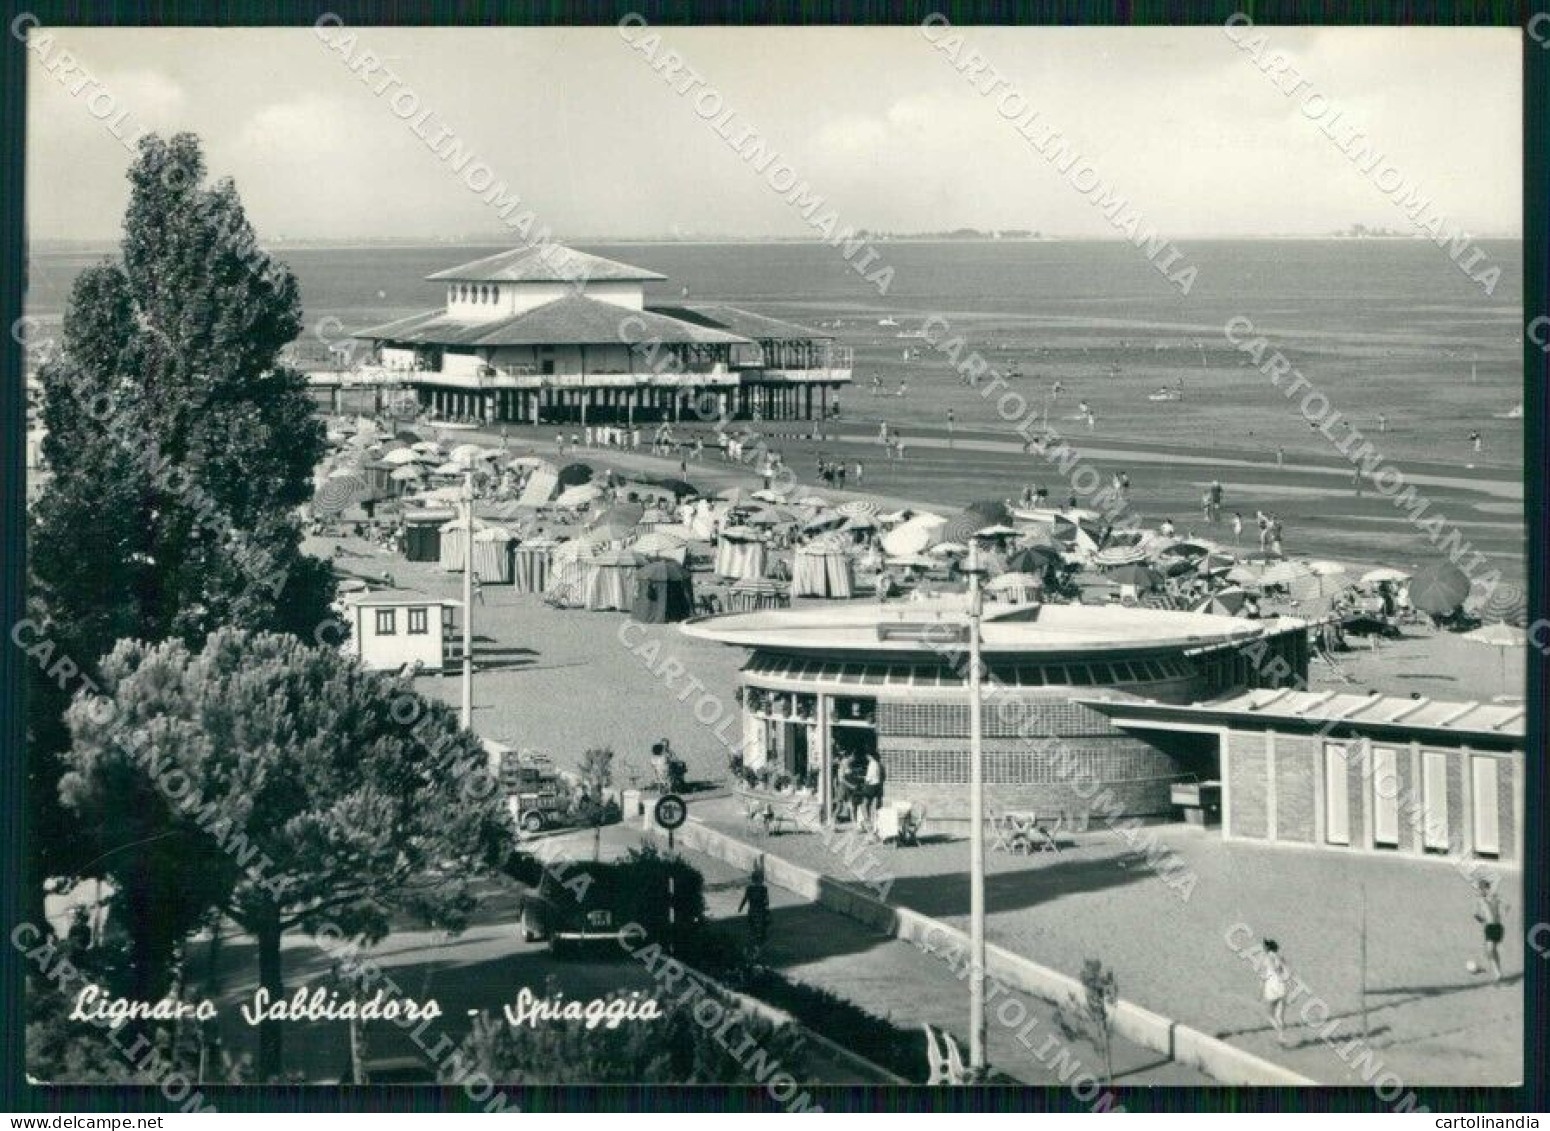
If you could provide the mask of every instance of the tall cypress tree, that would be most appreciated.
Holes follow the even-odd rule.
[[[40,369],[50,479],[33,509],[30,536],[31,586],[57,648],[95,679],[100,661],[122,637],[153,643],[175,638],[197,647],[211,631],[224,626],[295,633],[310,641],[334,594],[330,566],[299,551],[302,532],[296,508],[310,497],[312,469],[324,453],[324,436],[301,374],[279,364],[279,353],[302,329],[295,276],[260,250],[231,181],[208,183],[200,144],[193,135],[143,138],[128,175],[131,187],[120,256],[83,271],[73,287],[64,320],[61,352]],[[95,842],[85,829],[66,839],[50,811],[39,824],[32,863],[34,895],[47,876],[91,874],[91,858],[120,846]],[[31,776],[36,794],[46,795],[57,780],[63,697],[36,683],[30,702]]]

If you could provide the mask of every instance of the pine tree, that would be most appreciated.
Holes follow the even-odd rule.
[[[395,910],[447,930],[461,929],[475,904],[472,881],[503,862],[511,844],[511,822],[482,744],[445,704],[426,702],[398,680],[366,671],[333,648],[307,645],[290,635],[219,630],[196,653],[178,640],[154,646],[125,641],[103,662],[103,686],[113,710],[78,699],[66,715],[72,739],[61,789],[68,806],[116,840],[142,842],[145,850],[111,855],[103,862],[132,918],[144,908],[160,927],[139,932],[144,946],[169,946],[195,927],[208,907],[217,907],[257,939],[260,984],[273,1002],[285,998],[280,941],[287,930],[330,928],[331,937],[384,938]],[[281,1024],[267,1021],[260,1030],[260,1077],[275,1080],[281,1071]],[[150,969],[160,969],[165,953],[144,954]]]
[[[324,436],[301,374],[279,365],[279,352],[301,329],[299,293],[292,273],[261,252],[230,180],[207,185],[200,144],[191,134],[146,137],[128,174],[131,189],[120,256],[84,270],[72,289],[63,324],[62,351],[40,369],[49,479],[30,517],[30,589],[57,649],[93,680],[102,657],[123,637],[152,642],[175,638],[197,645],[218,625],[295,632],[310,640],[333,598],[330,566],[300,553],[301,530],[295,509],[310,497],[312,469],[324,453]],[[29,701],[29,778],[41,821],[31,839],[29,897],[35,906],[46,877],[71,875],[93,856],[122,847],[83,826],[67,837],[49,810],[63,734],[58,721],[69,696],[80,688],[35,678]]]

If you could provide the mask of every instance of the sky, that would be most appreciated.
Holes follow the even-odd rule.
[[[499,238],[504,221],[411,127],[426,112],[425,130],[446,129],[560,238],[813,237],[810,221],[716,133],[715,120],[732,111],[731,130],[754,130],[850,228],[898,232],[1020,228],[1058,236],[1120,238],[1103,213],[1027,141],[917,27],[793,29],[663,28],[655,58],[671,47],[722,100],[709,122],[613,27],[579,29],[330,29],[329,42],[354,31],[353,47],[336,51],[313,29],[34,29],[29,72],[28,217],[33,240],[114,240],[123,214],[130,152],[118,135],[189,130],[202,137],[212,175],[233,177],[261,240]],[[1519,236],[1521,203],[1521,36],[1516,29],[1261,29],[1308,84],[1291,98],[1219,29],[955,28],[1054,129],[1168,238],[1327,234],[1356,224],[1409,230],[1406,213],[1307,116],[1303,95],[1320,94],[1346,130],[1361,129],[1405,180],[1432,199],[1432,212],[1476,235]],[[380,96],[348,64],[369,48],[401,81]],[[419,107],[407,122],[396,114],[389,95],[410,91]],[[73,76],[58,63],[65,50],[85,69]]]

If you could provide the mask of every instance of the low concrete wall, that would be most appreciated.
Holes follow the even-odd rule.
[[[762,856],[767,880],[882,933],[921,946],[967,954],[970,942],[967,933],[909,908],[888,904],[827,876],[782,859],[691,819],[675,834],[679,844],[746,871]],[[1231,1085],[1313,1085],[1315,1081],[1188,1026],[1122,999],[1114,1009],[1114,1030],[1126,1038],[1209,1075],[1219,1083]],[[986,944],[987,975],[1015,989],[1052,1002],[1063,1003],[1074,993],[1083,993],[1080,981],[996,945]]]

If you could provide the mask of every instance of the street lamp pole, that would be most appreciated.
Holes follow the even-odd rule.
[[[972,539],[965,568],[969,590],[969,682],[971,868],[970,1068],[975,1080],[984,1080],[987,1067],[985,895],[985,850],[983,749],[981,688],[982,680],[981,629],[981,581],[984,570],[980,563],[978,546]]]
[[[465,536],[463,575],[462,677],[461,696],[461,724],[464,729],[472,729],[473,700],[472,685],[472,638],[474,502],[473,473],[471,467],[465,474],[463,498],[464,504]]]

